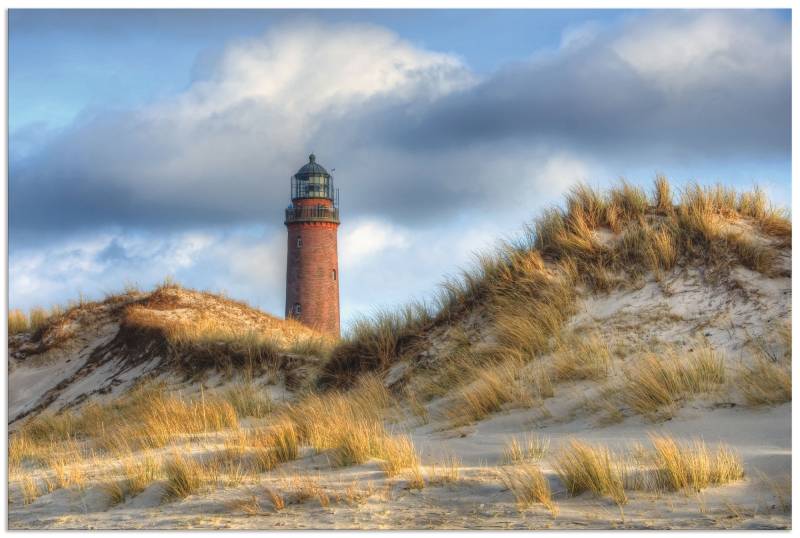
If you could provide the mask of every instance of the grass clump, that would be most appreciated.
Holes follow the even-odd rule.
[[[509,405],[529,406],[554,395],[549,375],[543,368],[527,365],[516,356],[497,363],[490,363],[480,368],[475,368],[475,373],[468,376],[476,378],[473,382],[459,389],[446,408],[446,413],[452,425],[457,426],[479,421]]]
[[[18,309],[13,309],[8,312],[8,331],[9,335],[17,334],[28,331],[30,327],[28,318],[24,312]]]
[[[411,439],[407,436],[384,437],[380,451],[380,456],[384,460],[381,465],[381,468],[389,478],[395,476],[405,469],[414,469],[420,466],[420,459]]]
[[[498,471],[498,475],[502,483],[511,491],[520,507],[524,508],[539,503],[549,510],[552,516],[556,517],[559,511],[558,506],[553,500],[549,482],[538,466],[531,464],[522,464],[511,467],[503,468]]]
[[[263,431],[259,431],[254,434],[256,447],[263,449],[265,453],[260,453],[257,457],[262,459],[260,466],[266,467],[266,471],[278,464],[296,460],[299,456],[300,441],[295,424],[289,420],[283,419],[270,426]]]
[[[709,392],[725,383],[725,370],[723,357],[708,346],[702,346],[686,359],[679,359],[674,352],[669,352],[663,357],[649,355],[626,372],[626,381],[623,392],[626,403],[637,413],[654,417],[664,414],[671,416],[674,406],[684,398]]]
[[[546,436],[540,436],[533,434],[524,435],[524,439],[520,442],[516,436],[513,437],[508,441],[504,450],[504,460],[508,463],[519,463],[527,461],[540,461],[548,453],[550,442],[550,438]]]
[[[791,363],[772,359],[758,352],[751,365],[745,367],[737,377],[736,383],[742,392],[747,403],[752,406],[771,405],[778,405],[792,400]]]
[[[202,465],[193,458],[177,453],[164,463],[164,472],[167,481],[165,486],[164,501],[186,498],[199,490],[203,483],[204,469]]]
[[[228,401],[217,395],[206,395],[204,390],[197,396],[189,398],[170,391],[162,384],[144,383],[119,398],[103,404],[94,403],[86,405],[79,413],[68,411],[56,414],[43,414],[25,422],[20,429],[20,434],[26,436],[30,443],[41,446],[54,442],[67,441],[74,439],[92,439],[96,446],[110,452],[127,452],[136,448],[157,448],[165,446],[180,435],[204,433],[238,427],[237,411]]]
[[[624,470],[616,455],[605,446],[594,446],[572,438],[566,448],[557,454],[554,463],[556,471],[570,495],[575,496],[587,491],[591,492],[597,496],[611,498],[617,505],[622,506],[627,502],[627,496],[624,490]]]
[[[431,468],[430,478],[429,481],[432,485],[439,485],[453,483],[457,482],[460,477],[460,470],[462,463],[460,458],[454,454],[450,454],[445,457],[442,463],[438,464],[434,463]]]
[[[598,333],[594,332],[586,336],[582,336],[572,333],[558,344],[554,353],[552,369],[554,381],[587,380],[601,380],[608,376],[612,360],[610,349],[607,344]]]
[[[654,449],[654,458],[659,478],[659,483],[664,489],[675,490],[692,489],[696,491],[712,486],[725,484],[740,479],[744,476],[744,472],[741,460],[737,454],[724,445],[720,445],[715,452],[710,452],[703,441],[695,441],[689,444],[680,444],[670,437],[664,436],[650,436]]]
[[[231,404],[240,418],[251,417],[261,418],[266,416],[271,412],[272,402],[267,391],[258,387],[250,380],[238,383],[224,391],[222,397]]]

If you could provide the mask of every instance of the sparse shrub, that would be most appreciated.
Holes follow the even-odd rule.
[[[558,505],[553,501],[549,482],[537,465],[530,464],[521,464],[510,467],[502,468],[497,472],[502,483],[511,491],[520,507],[527,507],[537,503],[544,505],[555,518],[558,514]]]

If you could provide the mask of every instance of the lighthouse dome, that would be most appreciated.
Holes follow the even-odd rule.
[[[324,167],[317,163],[315,155],[313,153],[309,155],[309,162],[301,167],[296,174],[297,179],[304,179],[313,176],[321,176],[330,177],[330,175]]]

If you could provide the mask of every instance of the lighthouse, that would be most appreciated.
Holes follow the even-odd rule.
[[[339,276],[337,245],[337,234],[339,223],[338,190],[334,188],[333,176],[318,162],[312,152],[308,161],[291,178],[291,203],[284,213],[288,234],[286,289],[286,319],[294,318],[321,332],[338,337],[340,333],[339,298]]]

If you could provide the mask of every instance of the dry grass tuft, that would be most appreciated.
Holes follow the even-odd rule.
[[[292,461],[298,458],[300,442],[298,434],[294,423],[290,420],[284,419],[273,424],[263,431],[256,432],[254,435],[257,447],[266,451],[269,455],[269,457],[260,452],[260,465],[265,470],[269,470],[277,464]]]
[[[44,327],[48,322],[50,315],[44,308],[38,307],[30,309],[29,316],[30,328],[32,331],[36,331]]]
[[[387,477],[392,477],[397,475],[404,470],[419,467],[420,463],[420,459],[411,439],[407,436],[388,437],[384,438],[380,450],[383,461],[380,468],[386,473]]]
[[[670,184],[666,177],[658,175],[654,182],[654,205],[657,211],[663,214],[670,214],[673,210],[673,197]]]
[[[502,468],[497,472],[501,481],[513,494],[519,506],[524,508],[537,503],[544,505],[554,518],[559,514],[558,506],[552,499],[552,494],[549,482],[537,465],[523,464],[510,467]]]
[[[511,463],[519,463],[527,461],[532,461],[537,462],[544,458],[549,449],[550,443],[550,438],[546,436],[541,436],[534,434],[529,434],[523,437],[522,443],[516,437],[512,437],[507,443],[504,452],[504,461]]]
[[[26,474],[21,478],[20,485],[22,495],[23,503],[27,505],[33,503],[42,493],[38,486],[35,478],[31,474]]]
[[[778,252],[773,248],[769,246],[760,244],[741,233],[730,233],[726,235],[726,241],[733,252],[737,255],[739,260],[745,267],[769,276],[774,272],[775,263],[778,257]]]
[[[68,488],[75,487],[82,490],[86,484],[86,471],[82,464],[82,459],[78,453],[74,452],[59,455],[51,459],[50,466],[54,475],[55,484],[57,488]]]
[[[446,456],[441,464],[432,464],[429,480],[430,485],[440,485],[458,482],[460,477],[461,459],[453,454]]]
[[[624,489],[624,470],[617,457],[606,447],[592,445],[572,439],[567,447],[561,450],[556,456],[554,464],[556,470],[570,495],[574,496],[589,491],[598,496],[611,498],[617,505],[622,506],[628,501]]]
[[[272,505],[274,510],[278,512],[284,509],[286,505],[286,502],[282,494],[276,490],[271,488],[266,488],[266,494],[268,499]]]
[[[608,376],[612,360],[611,353],[605,340],[597,333],[593,332],[586,336],[581,336],[575,333],[570,333],[566,338],[562,338],[554,353],[552,367],[554,381],[580,380],[601,380]]]
[[[237,413],[233,406],[222,397],[201,391],[200,395],[193,398],[186,398],[177,393],[170,393],[164,385],[150,383],[141,385],[117,399],[105,404],[89,403],[78,413],[68,411],[53,415],[48,414],[40,415],[24,423],[18,433],[21,446],[30,452],[35,452],[50,443],[80,439],[92,439],[95,446],[111,453],[127,453],[134,449],[163,447],[182,435],[204,433],[238,427]]]
[[[709,392],[723,384],[725,380],[725,370],[723,357],[708,346],[704,345],[686,359],[681,359],[673,352],[668,352],[665,357],[648,356],[626,371],[627,381],[624,388],[624,400],[636,412],[648,416],[655,417],[665,414],[671,416],[675,404],[686,397]]]
[[[651,439],[655,452],[654,461],[658,470],[659,482],[663,488],[676,491],[686,489],[692,489],[698,491],[713,485],[719,485],[740,479],[745,476],[740,457],[724,445],[720,445],[716,452],[710,452],[702,441],[695,441],[690,444],[680,444],[670,437],[653,435]]]
[[[272,404],[269,394],[266,390],[255,385],[251,380],[238,383],[223,392],[222,397],[231,404],[240,418],[249,417],[261,418],[266,416],[271,412]]]
[[[8,331],[9,335],[25,332],[29,330],[29,322],[27,317],[23,311],[16,309],[8,311]]]
[[[546,398],[553,396],[553,390],[548,373],[543,368],[525,364],[519,357],[510,358],[466,371],[465,378],[475,378],[473,382],[459,389],[451,399],[446,409],[446,414],[453,426],[457,426],[479,421],[509,405],[528,407]]]
[[[179,453],[175,453],[170,459],[166,461],[163,468],[167,481],[165,488],[164,500],[182,499],[198,491],[203,484],[204,472],[203,466],[193,458],[183,455]]]
[[[737,378],[736,383],[744,395],[748,404],[753,406],[768,405],[778,405],[792,400],[791,362],[775,361],[761,353],[757,353],[752,364],[744,368]]]
[[[139,457],[135,460],[128,460],[123,462],[121,467],[126,493],[132,497],[141,493],[151,484],[159,478],[161,469],[159,463],[154,456],[146,455],[143,457]]]

